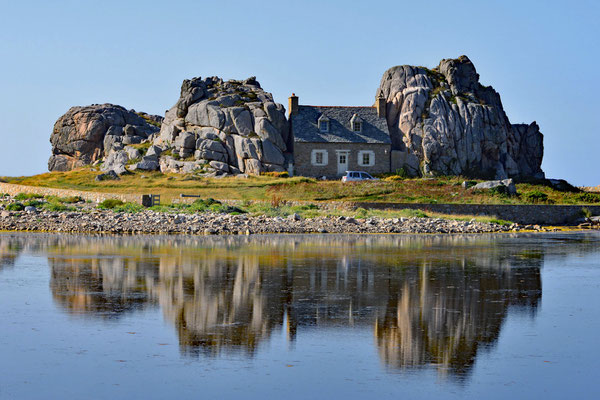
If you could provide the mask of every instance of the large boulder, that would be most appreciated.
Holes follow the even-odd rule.
[[[284,155],[289,143],[289,129],[284,107],[274,102],[271,94],[264,91],[254,77],[241,81],[233,80],[225,81],[217,77],[210,77],[205,79],[195,78],[183,81],[179,100],[166,114],[159,135],[154,139],[154,144],[164,149],[172,148],[181,158],[187,158],[193,153],[195,160],[210,162],[212,167],[218,170],[239,173],[259,174],[264,170],[262,162],[269,164],[271,169],[283,169]],[[164,162],[160,169],[183,172],[183,167],[178,167],[172,162]]]
[[[108,104],[80,107],[73,107],[57,120],[50,138],[52,146],[52,155],[49,160],[48,167],[50,171],[66,171],[93,163],[108,155],[111,150],[120,150],[122,144],[140,143],[159,131],[161,117],[153,116],[143,113],[137,113],[133,110],[127,110],[121,106]]]
[[[544,178],[541,164],[543,153],[543,137],[536,123],[512,125],[506,115],[498,93],[491,87],[481,85],[475,67],[466,55],[455,59],[443,59],[435,69],[403,65],[391,68],[384,73],[377,94],[384,97],[386,104],[386,115],[392,142],[392,150],[407,153],[403,158],[412,162],[404,169],[415,175],[461,175],[470,177],[504,179],[510,177],[521,179]],[[419,170],[415,171],[414,156],[419,160]]]

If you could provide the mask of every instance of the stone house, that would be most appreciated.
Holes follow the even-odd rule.
[[[316,177],[337,178],[343,175],[349,170],[357,170],[377,174],[390,172],[391,142],[385,114],[385,101],[381,98],[377,99],[376,105],[372,107],[322,106],[299,105],[297,96],[293,94],[289,99],[289,119],[293,141],[293,152],[294,156],[293,175]]]

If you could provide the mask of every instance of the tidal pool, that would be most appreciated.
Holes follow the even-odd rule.
[[[240,237],[130,236],[92,236],[49,234],[0,234],[0,399],[101,398],[311,399],[418,398],[600,398],[598,333],[600,329],[600,233],[579,233],[419,236],[399,235],[275,235]]]

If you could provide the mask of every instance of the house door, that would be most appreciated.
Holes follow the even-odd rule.
[[[338,151],[337,154],[337,164],[338,168],[337,169],[338,175],[344,175],[345,173],[348,169],[348,161],[349,151]]]

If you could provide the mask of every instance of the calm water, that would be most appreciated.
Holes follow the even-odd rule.
[[[216,398],[310,399],[315,398],[600,398],[599,366],[600,298],[600,233],[451,236],[341,236],[179,237],[104,237],[32,234],[0,234],[0,399],[57,398]]]

